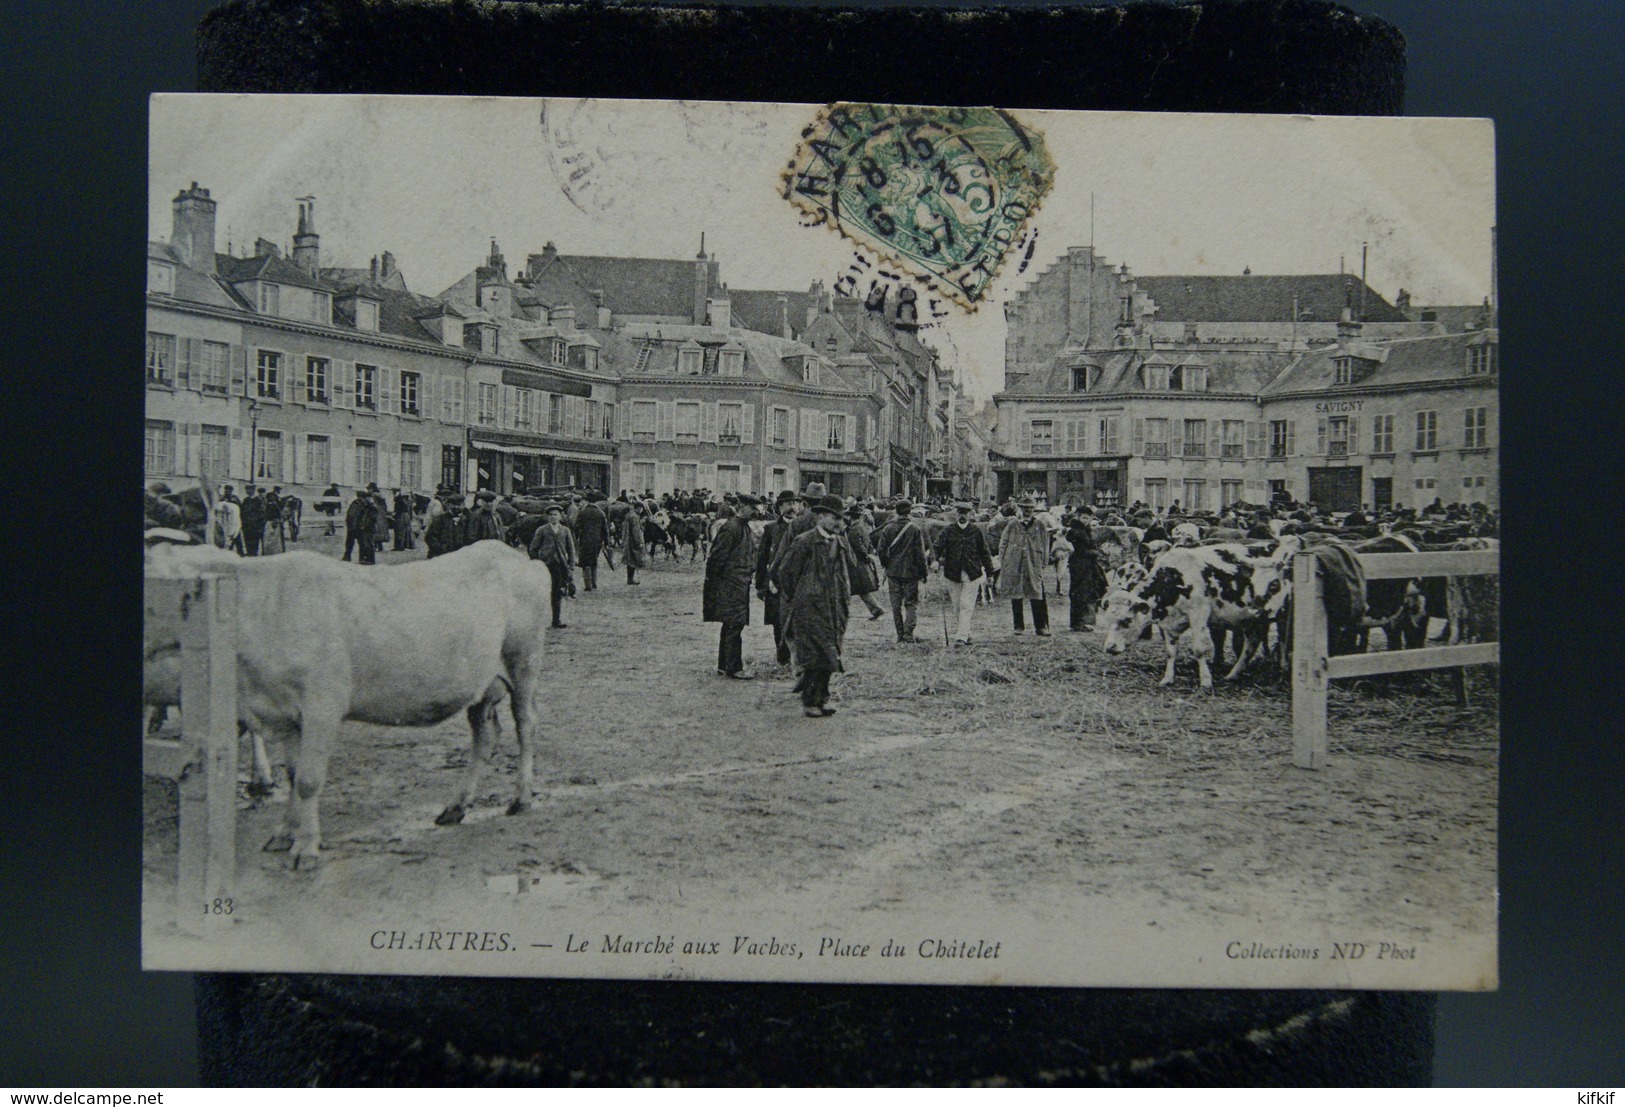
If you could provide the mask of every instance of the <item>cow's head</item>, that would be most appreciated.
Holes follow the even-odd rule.
[[[1101,606],[1106,632],[1103,644],[1106,653],[1113,656],[1120,655],[1135,641],[1139,638],[1152,618],[1152,605],[1149,599],[1141,594],[1141,590],[1113,592],[1106,597]]]

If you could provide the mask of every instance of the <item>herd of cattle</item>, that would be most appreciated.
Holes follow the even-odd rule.
[[[241,726],[254,740],[256,781],[267,785],[271,770],[262,739],[275,739],[289,768],[290,794],[284,828],[265,848],[289,851],[295,867],[320,853],[319,799],[342,721],[427,727],[464,712],[473,732],[473,754],[458,790],[435,821],[457,824],[476,798],[481,766],[493,757],[499,707],[507,701],[521,756],[511,815],[529,807],[534,777],[534,735],[547,672],[543,648],[550,613],[548,573],[517,548],[484,541],[435,559],[364,568],[306,551],[247,559],[209,545],[148,541],[147,576],[189,580],[206,573],[228,574],[237,580],[238,709]],[[1289,657],[1292,564],[1300,556],[1316,556],[1323,582],[1334,653],[1366,648],[1368,631],[1382,627],[1390,648],[1415,647],[1427,640],[1430,619],[1443,617],[1450,642],[1494,639],[1498,596],[1494,577],[1364,582],[1358,554],[1495,548],[1495,539],[1420,527],[1380,533],[1271,523],[1273,538],[1249,540],[1238,530],[1186,521],[1170,529],[1170,541],[1146,541],[1138,527],[1092,527],[1109,588],[1101,602],[1105,653],[1118,656],[1143,636],[1158,635],[1168,654],[1162,685],[1171,684],[1181,651],[1195,657],[1201,687],[1209,687],[1228,635],[1236,657],[1224,679],[1235,680],[1260,657]],[[159,634],[146,641],[145,698],[157,721],[180,700],[180,642]],[[709,515],[657,513],[644,527],[652,546],[675,556],[687,545],[691,559],[703,552],[718,521]],[[1052,531],[1057,583],[1066,579],[1067,547],[1057,518],[1041,516]],[[948,522],[926,513],[915,521],[931,533]],[[529,518],[517,512],[509,533],[518,538]],[[609,506],[612,532],[618,527],[617,502]]]

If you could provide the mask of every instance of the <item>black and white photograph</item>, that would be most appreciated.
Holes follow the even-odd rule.
[[[178,94],[151,99],[145,305],[142,962],[149,969],[826,982],[1481,991],[1497,987],[1500,431],[1494,127],[1484,119],[1106,113],[886,104]]]

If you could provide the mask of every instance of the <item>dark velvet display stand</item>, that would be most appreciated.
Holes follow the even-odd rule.
[[[953,1084],[1418,1084],[1431,1079],[1434,996],[1414,993],[845,986],[199,974],[197,988],[202,1078],[212,1084]],[[1049,108],[1389,115],[1403,110],[1404,42],[1390,25],[1329,4],[1290,0],[957,12],[927,8],[675,7],[380,0],[239,0],[212,11],[199,30],[200,87],[205,91],[423,93],[970,104]]]

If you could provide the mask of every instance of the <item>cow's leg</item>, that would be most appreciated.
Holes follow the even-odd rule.
[[[1259,631],[1249,628],[1245,630],[1233,630],[1233,643],[1239,635],[1239,643],[1235,647],[1237,655],[1235,663],[1228,671],[1224,678],[1227,682],[1237,680],[1244,669],[1258,653],[1261,645]]]
[[[1180,635],[1164,632],[1162,636],[1167,653],[1167,660],[1164,675],[1159,684],[1164,687],[1171,686],[1175,678],[1175,666]]]
[[[290,790],[287,828],[291,838],[289,849],[291,868],[319,863],[321,843],[319,812],[320,796],[327,776],[328,764],[342,718],[342,710],[325,710],[319,705],[308,704],[298,727],[296,743],[297,755],[290,758]]]
[[[466,712],[472,735],[472,743],[467,769],[457,797],[434,819],[437,825],[455,825],[461,822],[476,797],[481,769],[493,758],[498,728],[496,710],[505,692],[505,687],[500,680],[495,680],[480,701],[469,707]]]
[[[511,710],[514,719],[519,756],[515,797],[505,813],[510,816],[524,813],[531,808],[534,785],[534,769],[536,725],[540,717],[539,706],[542,685],[539,650],[538,655],[512,668]]]
[[[1196,660],[1200,687],[1209,690],[1213,683],[1210,662],[1213,655],[1213,635],[1194,625],[1183,637]]]
[[[269,796],[274,793],[274,774],[264,740],[257,731],[252,731],[239,724],[239,739],[246,731],[251,741],[253,771],[246,793],[252,798],[257,799]]]
[[[284,811],[282,827],[265,842],[262,848],[266,852],[287,852],[291,850],[296,837],[298,816],[296,806],[297,787],[299,779],[299,767],[304,745],[299,727],[295,725],[271,727],[269,733],[278,743],[286,762],[289,781],[289,794]],[[259,738],[259,731],[254,731],[255,737]]]

